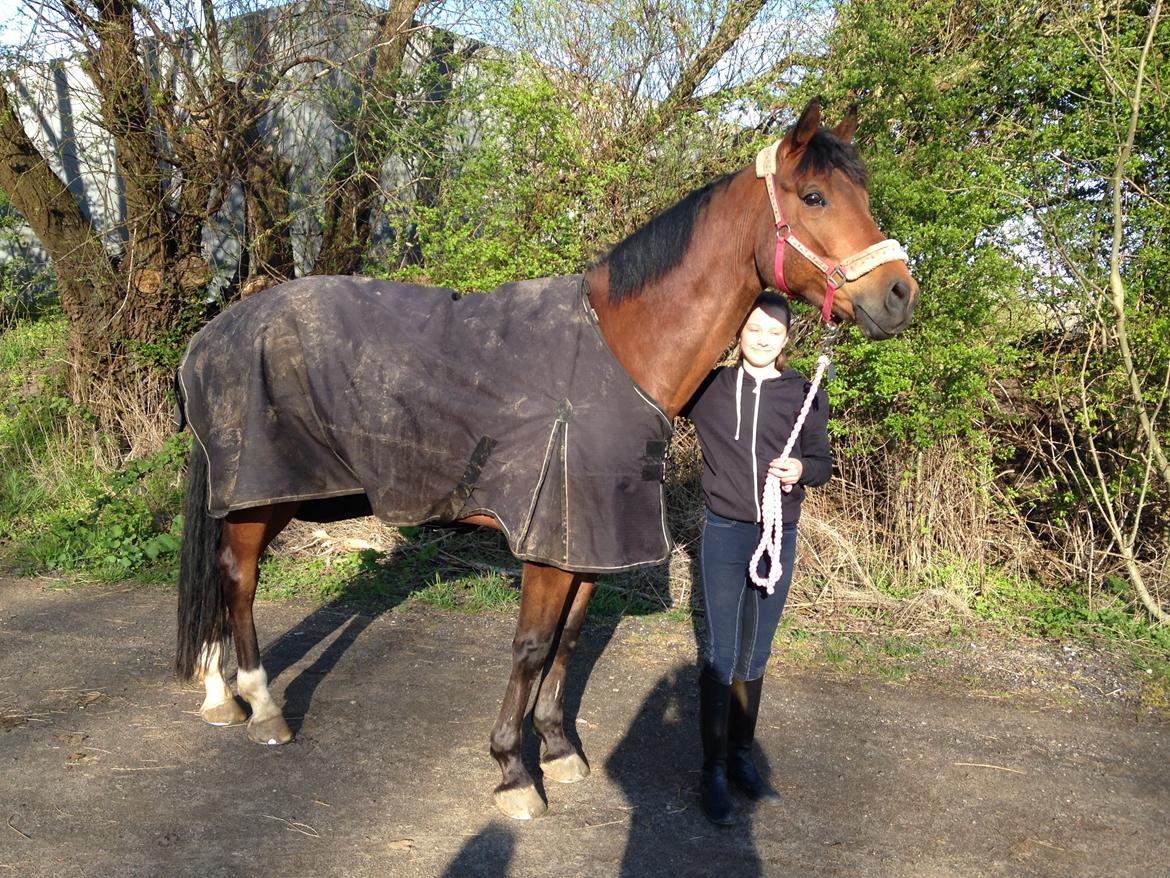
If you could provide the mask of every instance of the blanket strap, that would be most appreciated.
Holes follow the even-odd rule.
[[[468,461],[462,477],[446,500],[433,509],[439,520],[448,521],[460,518],[480,476],[483,468],[497,444],[497,440],[486,435],[480,439]]]

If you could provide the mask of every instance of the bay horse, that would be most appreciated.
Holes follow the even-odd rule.
[[[698,189],[633,233],[584,273],[584,284],[601,336],[619,365],[669,420],[679,412],[724,351],[760,290],[772,286],[822,308],[825,319],[854,321],[869,339],[889,338],[908,327],[919,290],[897,243],[886,240],[870,214],[866,170],[852,143],[857,121],[853,110],[836,128],[821,127],[821,102],[813,100],[785,136],[749,166]],[[180,584],[177,670],[182,678],[201,677],[206,691],[200,717],[215,726],[246,722],[248,737],[262,744],[284,744],[293,736],[270,692],[252,615],[260,557],[272,539],[303,509],[297,500],[233,510],[218,518],[208,514],[207,462],[196,441],[189,466]],[[547,806],[521,761],[522,723],[534,684],[538,688],[532,719],[543,744],[541,770],[545,779],[569,784],[585,778],[589,767],[565,734],[563,711],[565,677],[594,587],[596,573],[524,561],[519,616],[512,644],[512,667],[489,747],[503,774],[494,794],[497,807],[510,818],[527,819],[543,813]],[[235,641],[238,692],[251,708],[250,719],[233,696],[223,673],[224,653],[229,636]],[[492,515],[478,514],[453,519],[464,524],[501,527]]]

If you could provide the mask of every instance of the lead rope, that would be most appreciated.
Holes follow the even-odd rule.
[[[766,477],[761,506],[762,512],[763,534],[749,564],[749,574],[753,583],[764,590],[769,595],[773,594],[783,572],[780,556],[783,523],[782,510],[782,498],[783,486],[778,478],[769,473]],[[821,351],[810,387],[792,431],[779,457],[784,458],[789,456],[798,438],[824,376],[830,364],[833,344],[840,330],[839,325],[827,323],[821,346]],[[768,576],[762,576],[758,573],[759,565],[765,555],[770,557]]]

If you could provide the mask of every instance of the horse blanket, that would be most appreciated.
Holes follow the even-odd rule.
[[[180,426],[185,420],[206,452],[209,468],[208,514],[218,518],[238,509],[301,500],[298,517],[316,520],[344,517],[336,509],[366,508],[391,525],[448,522],[482,512],[497,519],[516,557],[585,573],[618,570],[661,561],[671,550],[663,504],[664,460],[673,425],[661,409],[625,372],[602,338],[581,275],[507,283],[489,294],[458,295],[454,291],[354,277],[307,277],[287,282],[235,304],[205,326],[191,341],[177,374]]]

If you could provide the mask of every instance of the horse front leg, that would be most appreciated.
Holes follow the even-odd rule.
[[[273,745],[288,743],[294,737],[269,690],[267,674],[261,663],[258,638],[254,622],[253,607],[259,572],[258,565],[259,557],[270,542],[292,519],[298,504],[290,503],[245,510],[229,514],[224,526],[217,561],[224,586],[225,600],[237,653],[237,686],[240,696],[248,702],[252,711],[247,728],[248,737],[258,743]]]
[[[512,646],[513,664],[497,722],[491,736],[490,752],[500,766],[503,778],[494,793],[497,806],[505,815],[517,819],[530,819],[544,813],[547,807],[521,760],[522,724],[534,682],[544,666],[557,632],[568,597],[576,580],[574,574],[551,567],[524,563],[520,611]]]
[[[575,783],[589,775],[589,766],[566,736],[564,725],[564,696],[568,665],[578,641],[594,586],[592,580],[578,580],[570,591],[568,604],[553,661],[542,679],[533,716],[534,724],[544,743],[541,770],[546,779],[561,783]]]

